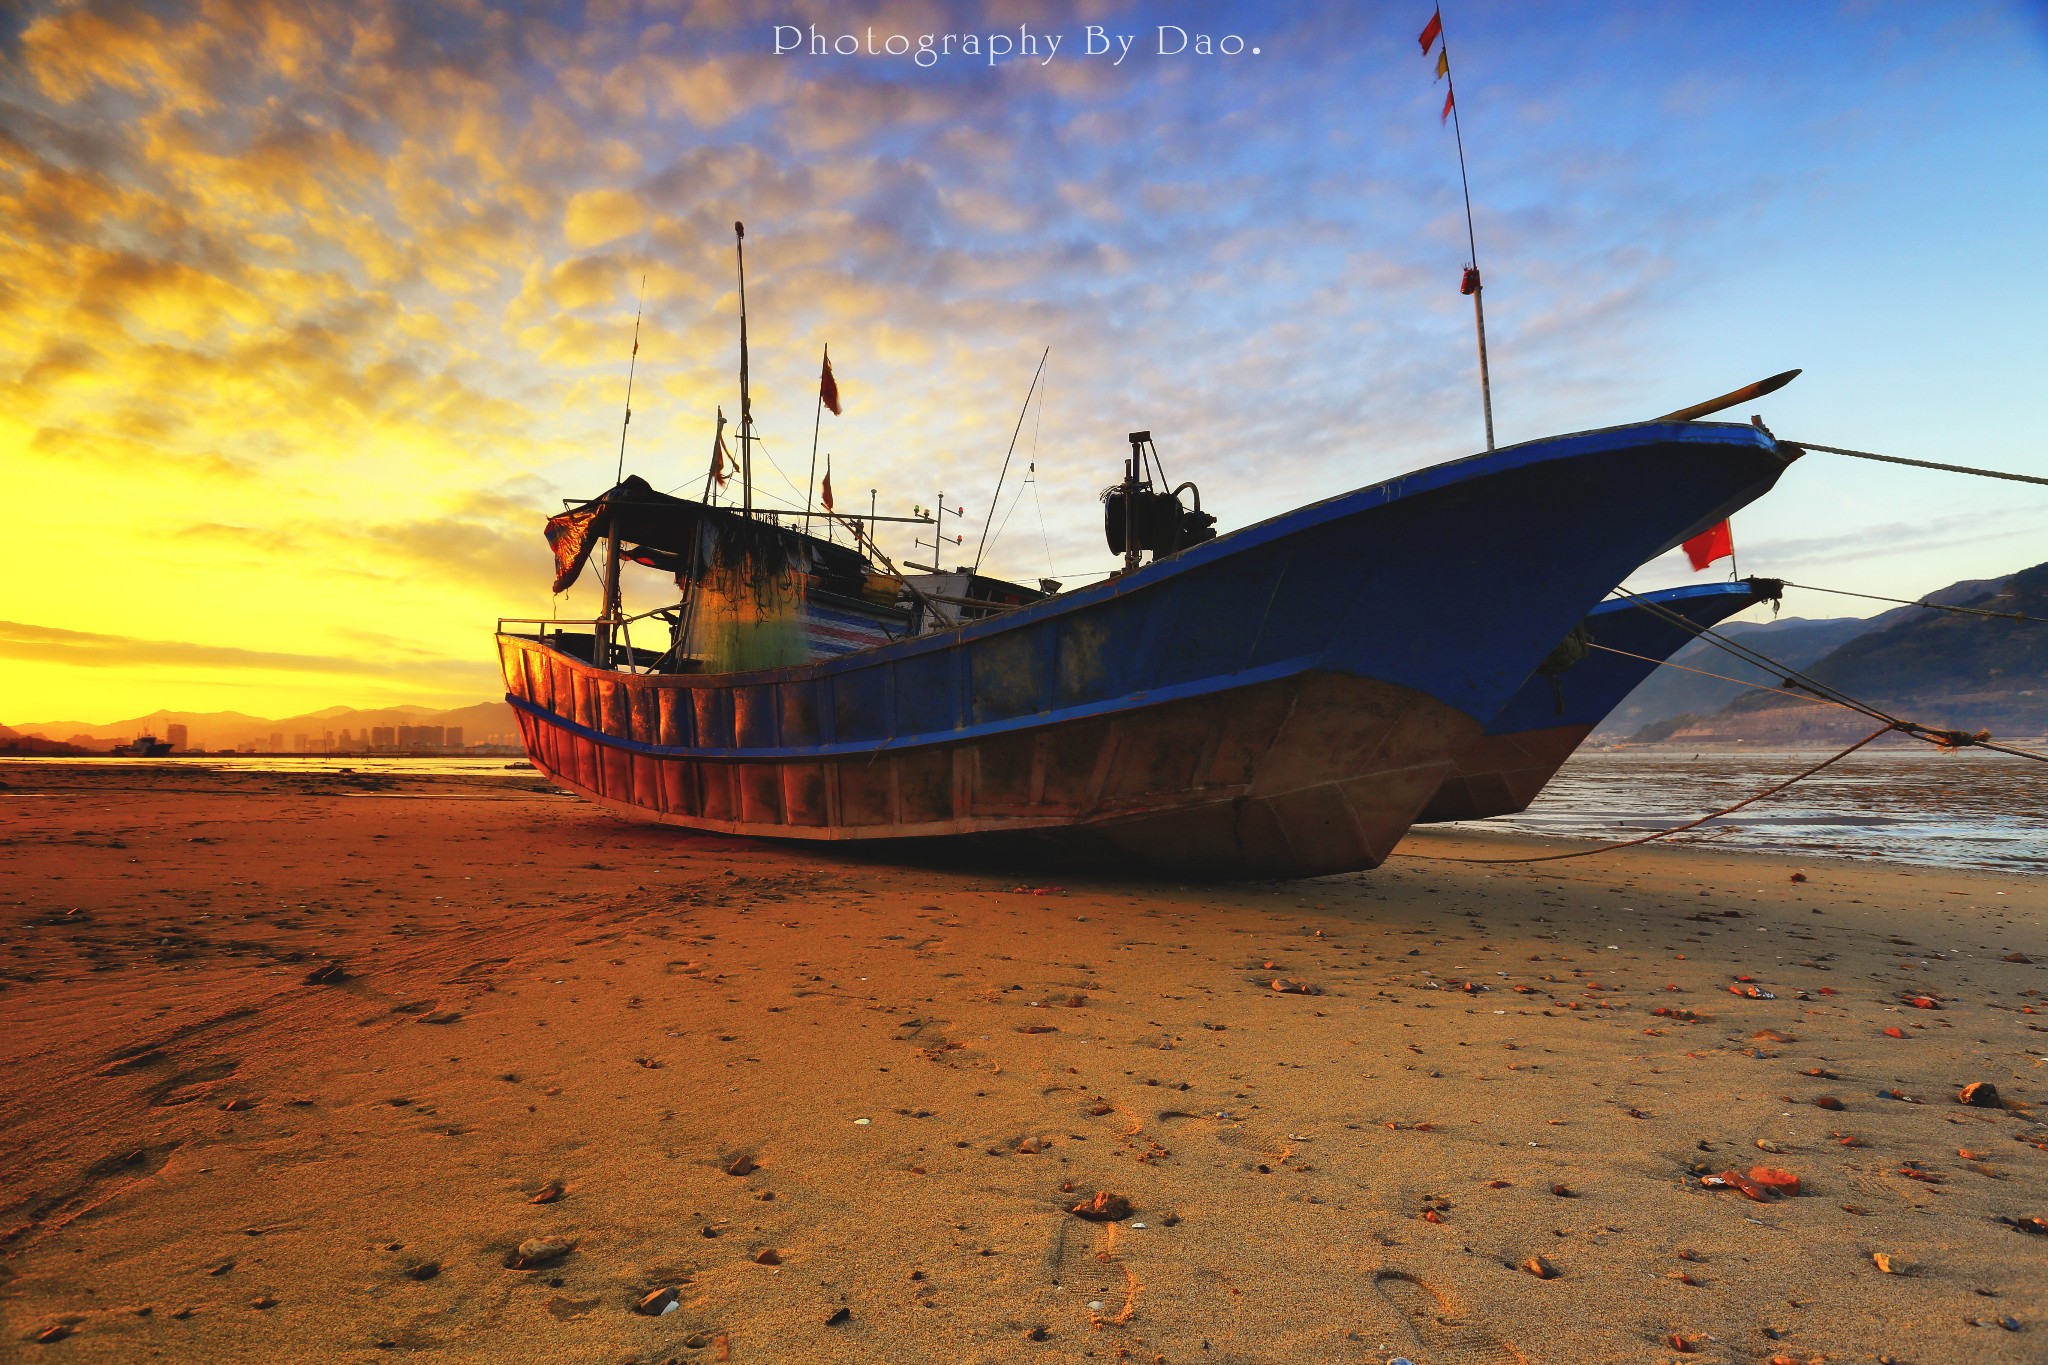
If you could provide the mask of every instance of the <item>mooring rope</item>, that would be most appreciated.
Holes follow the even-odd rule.
[[[1633,839],[1591,848],[1541,855],[1505,858],[1448,857],[1437,855],[1408,855],[1422,860],[1489,864],[1542,862],[1594,855],[1640,845],[1690,830],[1772,796],[1813,775],[1857,751],[1898,727],[1888,724],[1874,731],[1856,743],[1798,774],[1732,805],[1700,817],[1687,823],[1658,831]]]
[[[1804,451],[1818,451],[1869,460],[2039,485],[2048,485],[2048,478],[1928,461],[1897,457],[1800,441],[1789,441],[1780,443]]]
[[[1969,732],[1927,726],[1898,718],[1813,679],[1680,614],[1622,587],[1615,591],[1642,608],[1713,643],[1747,663],[1780,676],[1788,688],[1800,687],[1812,696],[1761,685],[1749,685],[1781,695],[1843,707],[1881,722],[1880,728],[1819,763],[1734,804],[1682,824],[1625,841],[1552,854],[1505,858],[1462,858],[1420,854],[1406,855],[1423,860],[1465,863],[1504,864],[1552,861],[1595,855],[1641,845],[1694,829],[1775,795],[1833,765],[1889,733],[1898,732],[1951,752],[1968,746],[2048,763],[2048,755],[1992,743],[1989,731]],[[1723,676],[1595,644],[1591,647],[1713,677]]]
[[[1706,670],[1674,663],[1667,659],[1662,660],[1594,642],[1590,643],[1590,648],[1657,665],[1691,673],[1738,685],[1748,689],[1767,691],[1808,704],[1826,705],[1831,704],[1822,698],[1753,682],[1749,682]]]
[[[1927,726],[1904,720],[1774,660],[1708,627],[1703,627],[1661,604],[1644,598],[1623,587],[1615,590],[1643,609],[1708,640],[1750,665],[1778,674],[1787,688],[1801,688],[1824,700],[1882,722],[1890,728],[1948,751],[1971,746],[2048,763],[2048,755],[1992,743],[1988,731],[1969,732]]]
[[[2031,623],[2048,624],[2048,619],[2017,612],[2004,612],[1965,606],[1935,603],[1925,600],[1911,600],[1793,583],[1786,581],[1783,586],[1799,589],[1918,607],[1931,610]]]

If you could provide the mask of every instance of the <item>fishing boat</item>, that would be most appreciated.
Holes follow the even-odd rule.
[[[496,640],[507,694],[532,762],[565,788],[629,818],[739,835],[883,845],[932,840],[999,853],[1091,858],[1203,877],[1306,876],[1376,867],[1559,640],[1630,571],[1764,494],[1796,455],[1760,426],[1697,422],[1713,404],[1652,421],[1532,441],[1402,475],[1221,535],[1193,483],[1169,484],[1149,430],[1132,432],[1121,481],[1103,492],[1104,538],[1123,566],[1105,581],[1063,592],[984,579],[977,563],[945,575],[937,553],[952,543],[933,525],[933,562],[902,573],[874,539],[878,521],[834,512],[826,478],[820,512],[754,506],[743,225],[735,224],[740,313],[739,506],[716,504],[727,456],[722,413],[701,497],[667,494],[624,472],[632,367],[614,486],[548,519],[558,594],[598,563],[606,606],[589,622],[500,620]],[[628,618],[619,586],[627,563],[674,575],[677,601]],[[828,351],[818,399],[839,411]],[[854,544],[812,534],[820,516]]]
[[[161,757],[169,754],[173,747],[170,742],[160,740],[152,733],[145,732],[126,743],[115,747],[110,753],[115,756],[138,757]]]
[[[1417,824],[1481,819],[1524,811],[1601,721],[1673,653],[1728,617],[1759,602],[1780,600],[1783,582],[1755,577],[1735,582],[1685,586],[1603,602],[1585,617],[1499,712],[1417,817]]]

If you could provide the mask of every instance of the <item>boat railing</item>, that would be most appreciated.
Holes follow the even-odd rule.
[[[518,635],[544,642],[551,633],[558,636],[588,632],[592,641],[608,626],[614,633],[622,660],[613,663],[616,672],[660,672],[660,661],[685,662],[695,656],[678,656],[672,643],[659,651],[635,649],[631,637],[631,624],[653,618],[661,619],[671,633],[681,614],[675,605],[667,605],[611,621],[600,618],[580,619],[546,618],[497,618],[497,633]],[[643,669],[637,662],[643,654],[656,661]],[[563,630],[564,626],[583,630]],[[526,631],[516,627],[532,627]]]

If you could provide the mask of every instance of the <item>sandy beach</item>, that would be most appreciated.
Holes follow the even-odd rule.
[[[2039,1361],[2048,1351],[2048,1239],[2014,1225],[2048,1215],[2048,879],[1918,866],[1663,847],[1552,863],[1470,863],[1567,847],[1533,838],[1423,831],[1378,872],[1309,882],[1210,886],[850,862],[831,849],[758,844],[622,823],[522,772],[490,777],[238,772],[174,763],[0,765],[0,1170],[0,1357],[23,1360],[840,1361],[1507,1362]],[[1129,1202],[1114,1222],[1067,1212],[1101,1192]],[[1969,1082],[1995,1085],[1999,1108],[1957,1102]],[[1797,1176],[1797,1195],[1773,1197],[1769,1169]],[[1699,1180],[1729,1170],[1762,1198]]]

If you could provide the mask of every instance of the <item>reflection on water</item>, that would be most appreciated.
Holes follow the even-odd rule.
[[[1929,750],[1861,751],[1773,797],[1666,841],[2011,871],[2048,872],[2048,764],[1980,752],[1948,754]],[[1526,813],[1469,824],[1474,827],[1565,837],[1619,840],[1684,823],[1735,803],[1811,766],[1825,755],[1813,753],[1680,754],[1582,751],[1571,759]]]

